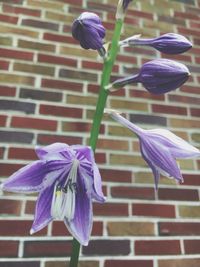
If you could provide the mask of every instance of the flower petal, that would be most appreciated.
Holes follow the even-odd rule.
[[[50,159],[63,159],[61,152],[70,150],[69,149],[69,146],[67,144],[63,143],[56,143],[43,147],[36,147],[35,151],[39,159],[43,160]]]
[[[54,189],[54,187],[55,181],[52,185],[41,191],[39,196],[37,200],[36,206],[35,213],[34,221],[30,232],[32,234],[40,230],[50,223],[53,219],[51,215],[51,210],[52,200]]]
[[[160,172],[158,170],[146,156],[144,150],[143,152],[143,147],[140,142],[140,148],[142,156],[152,170],[154,176],[155,188],[157,191],[158,189],[158,185],[160,177]]]
[[[176,158],[188,158],[199,157],[200,155],[200,151],[196,148],[181,138],[177,136],[168,130],[164,129],[156,129],[152,130],[148,130],[146,131],[148,134],[149,138],[151,138],[158,141],[159,142],[163,145],[168,147],[169,148],[172,155]]]
[[[84,181],[79,177],[78,176],[77,183],[77,191],[76,195],[75,212],[74,218],[72,220],[68,221],[69,220],[65,217],[64,221],[67,227],[70,232],[81,244],[86,246],[88,243],[92,228],[92,219],[93,215],[92,208],[92,204],[91,197],[89,197],[87,193],[85,188]]]
[[[180,170],[175,160],[167,147],[162,146],[159,142],[156,142],[152,140],[149,140],[148,137],[144,136],[141,139],[141,144],[143,153],[146,157],[160,172],[165,174],[166,175],[171,176],[180,181],[183,181],[182,174],[181,176]]]
[[[22,168],[9,177],[5,182],[3,182],[1,186],[3,190],[22,193],[22,192],[29,193],[36,192],[40,191],[43,187],[42,180],[43,182],[44,177],[48,174],[49,170],[46,166],[46,162],[44,161],[36,161]]]
[[[95,200],[102,203],[105,202],[106,199],[103,193],[102,188],[102,181],[100,173],[98,168],[96,164],[94,164],[93,167],[93,172],[94,178],[93,176],[94,184],[92,195]]]

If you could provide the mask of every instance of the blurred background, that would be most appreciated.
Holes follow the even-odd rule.
[[[101,59],[95,51],[82,49],[71,36],[71,25],[73,20],[86,10],[97,13],[102,19],[107,30],[105,42],[109,42],[112,36],[117,0],[0,0],[0,7],[0,176],[1,182],[21,167],[37,159],[34,150],[35,145],[43,146],[56,142],[64,142],[68,144],[88,144],[89,133],[97,99],[102,67]],[[200,207],[199,203],[200,193],[200,160],[179,161],[185,181],[183,185],[178,185],[172,180],[161,178],[158,194],[154,190],[154,183],[151,171],[140,155],[137,137],[129,131],[105,116],[97,148],[96,159],[102,175],[104,191],[107,198],[106,205],[94,204],[94,223],[91,240],[88,247],[82,247],[80,267],[119,267],[123,266],[130,267],[200,267]],[[107,108],[116,108],[126,114],[129,119],[146,129],[159,128],[169,129],[195,146],[200,148],[200,85],[200,0],[195,0],[135,0],[130,5],[125,21],[122,38],[141,33],[144,38],[155,37],[168,32],[184,34],[195,46],[185,54],[169,57],[188,65],[192,75],[188,82],[178,90],[161,96],[151,95],[140,86],[130,86],[110,95],[107,104]],[[35,235],[29,235],[34,213],[36,195],[22,195],[1,192],[0,201],[0,267],[62,267],[67,266],[71,249],[71,237],[62,222],[56,221]],[[136,73],[144,62],[160,57],[170,58],[148,47],[121,48],[113,72],[113,79]]]

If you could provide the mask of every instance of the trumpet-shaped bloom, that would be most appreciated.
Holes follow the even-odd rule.
[[[129,3],[133,0],[119,0],[117,8],[116,17],[118,19],[123,19],[125,14],[126,8],[127,10]]]
[[[181,138],[177,136],[168,130],[164,129],[145,130],[137,126],[126,119],[113,110],[108,111],[108,112],[112,118],[123,125],[128,128],[132,131],[138,136],[140,143],[140,148],[142,156],[152,170],[154,175],[155,185],[156,189],[157,189],[160,176],[162,174],[168,177],[173,177],[178,181],[182,182],[183,180],[180,170],[177,164],[176,159],[182,159],[198,157],[200,156],[200,151]]]
[[[155,59],[144,64],[138,74],[119,79],[112,83],[112,88],[119,88],[129,84],[136,83],[142,83],[145,88],[151,93],[156,94],[163,94],[178,88],[188,80],[190,73],[187,67],[181,63],[172,60],[164,59]]]
[[[40,159],[22,168],[16,172],[1,185],[2,189],[6,191],[23,193],[39,192],[39,194],[36,205],[34,222],[31,229],[31,233],[35,233],[43,228],[54,219],[58,219],[63,220],[68,229],[75,238],[83,245],[87,245],[88,243],[92,227],[92,198],[99,202],[104,202],[105,200],[101,187],[101,179],[99,171],[94,159],[93,153],[90,147],[78,145],[68,146],[67,144],[59,143],[54,143],[54,144],[41,148],[37,148],[36,151],[38,158]]]
[[[192,43],[186,38],[183,36],[179,34],[173,33],[168,33],[166,34],[160,36],[160,37],[148,39],[135,38],[135,36],[131,37],[128,38],[120,42],[121,47],[122,46],[126,46],[145,45],[150,46],[165,54],[178,54],[183,53],[190,49],[192,47]]]
[[[73,22],[72,29],[72,35],[75,39],[79,41],[81,46],[85,49],[89,49],[98,50],[101,56],[105,56],[105,50],[103,46],[103,39],[105,36],[105,28],[104,28],[100,19],[99,16],[94,13],[88,12],[84,12]]]

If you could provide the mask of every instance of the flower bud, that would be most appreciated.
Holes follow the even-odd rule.
[[[94,13],[88,12],[84,12],[73,22],[72,29],[72,35],[75,39],[79,41],[81,46],[85,49],[89,49],[98,50],[99,54],[104,57],[105,55],[105,50],[103,46],[103,42],[102,40],[105,36],[105,28],[104,28],[100,19],[99,16]]]
[[[192,43],[187,39],[183,36],[175,33],[169,33],[165,34],[160,36],[161,37],[150,39],[146,39],[134,38],[134,36],[126,39],[120,42],[120,45],[123,46],[146,45],[150,46],[152,47],[163,53],[170,54],[178,54],[183,53],[190,49],[192,47]]]
[[[123,19],[125,14],[126,8],[127,10],[129,3],[133,0],[119,0],[117,8],[116,17],[116,19]]]
[[[164,59],[155,59],[144,64],[140,70],[139,74],[127,77],[117,80],[113,84],[112,82],[112,87],[119,88],[129,84],[136,83],[142,83],[145,88],[151,93],[156,94],[162,94],[176,89],[186,82],[189,77],[190,73],[187,67],[181,63],[172,60]]]

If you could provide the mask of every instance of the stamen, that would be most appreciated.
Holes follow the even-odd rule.
[[[77,186],[76,182],[77,178],[77,171],[79,164],[79,160],[75,159],[73,162],[71,169],[64,185],[61,189],[61,187],[58,183],[60,182],[58,182],[55,184],[52,202],[51,213],[51,214],[54,218],[61,219],[63,220],[65,216],[68,220],[72,220],[74,218],[75,208],[75,201],[77,190]]]

